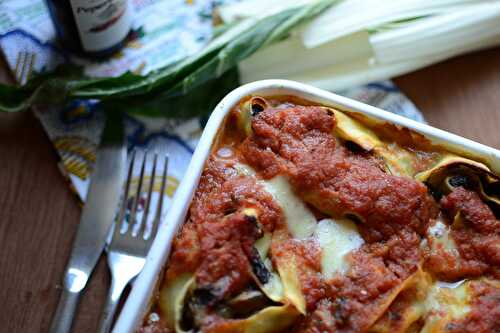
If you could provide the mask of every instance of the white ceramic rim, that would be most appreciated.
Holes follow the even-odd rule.
[[[135,332],[140,326],[150,307],[152,296],[169,255],[172,242],[178,228],[184,221],[193,195],[196,188],[206,160],[210,152],[213,141],[226,115],[243,98],[250,95],[270,96],[275,95],[290,95],[329,106],[348,112],[357,112],[382,121],[408,128],[425,136],[434,143],[444,146],[451,151],[477,159],[485,163],[496,173],[500,173],[500,151],[459,136],[365,104],[311,86],[288,80],[263,80],[244,85],[232,91],[216,106],[205,128],[185,175],[176,192],[167,214],[149,253],[146,265],[136,280],[129,296],[113,330],[114,333]]]

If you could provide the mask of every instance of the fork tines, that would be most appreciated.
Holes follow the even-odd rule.
[[[15,78],[19,85],[24,85],[29,79],[32,73],[36,58],[36,53],[30,52],[20,51],[17,56],[15,70],[14,72]]]
[[[165,156],[160,189],[156,200],[155,196],[157,187],[155,187],[156,173],[160,166],[162,158],[155,153],[151,156],[148,152],[144,153],[140,167],[139,178],[134,177],[134,168],[138,153],[134,150],[131,156],[127,179],[120,209],[111,240],[107,248],[107,259],[112,277],[112,281],[107,302],[100,321],[98,333],[107,333],[112,325],[115,310],[125,286],[140,273],[143,268],[154,238],[157,232],[161,217],[167,180],[168,157]],[[128,204],[131,204],[127,222],[126,220]],[[156,211],[154,215],[150,213],[156,203]],[[137,182],[137,188],[132,190],[131,186]],[[148,182],[146,174],[152,174]],[[151,224],[149,233],[147,223]],[[143,204],[144,210],[140,209]],[[145,193],[146,198],[142,197]]]
[[[147,223],[151,208],[151,204],[155,185],[156,174],[160,163],[158,154],[154,153],[152,159],[147,151],[143,154],[140,170],[137,187],[131,198],[131,184],[133,181],[133,172],[137,157],[135,149],[131,156],[125,188],[122,203],[119,211],[117,223],[115,227],[115,232],[125,233],[129,232],[134,238],[141,234],[144,239],[152,239],[157,231],[163,208],[164,194],[167,181],[168,167],[168,156],[164,157],[163,171],[161,175],[161,184],[152,225],[148,233]],[[143,204],[142,218],[138,219],[139,207],[143,193],[147,193],[145,200]],[[131,199],[130,211],[128,217],[128,223],[123,220],[126,216],[127,209]],[[146,175],[149,163],[151,171],[148,183]],[[145,187],[147,181],[147,188],[143,188]]]

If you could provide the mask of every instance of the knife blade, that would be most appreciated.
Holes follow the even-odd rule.
[[[63,288],[57,308],[52,320],[50,332],[55,333],[63,333],[70,332],[73,320],[78,304],[79,298],[86,285],[95,266],[104,249],[109,231],[114,220],[119,202],[126,166],[126,146],[121,115],[115,111],[107,114],[102,140],[97,152],[96,161],[92,175],[85,204],[83,208],[80,221],[69,260],[64,273]]]

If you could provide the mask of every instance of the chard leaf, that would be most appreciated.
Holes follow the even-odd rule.
[[[236,74],[227,73],[241,61],[267,45],[286,37],[293,28],[319,14],[338,0],[318,0],[309,4],[294,8],[290,8],[274,14],[260,18],[249,18],[223,29],[203,50],[184,60],[149,73],[143,76],[128,72],[120,76],[111,78],[90,78],[83,76],[81,70],[75,67],[67,67],[54,72],[38,76],[23,87],[10,87],[0,84],[0,111],[16,112],[24,110],[35,104],[48,104],[61,103],[74,99],[99,99],[109,106],[121,108],[124,112],[172,117],[181,117],[199,115],[203,112],[200,107],[205,103],[204,108],[210,110],[207,104],[214,104],[207,100],[219,99],[238,84],[234,79]],[[222,78],[221,82],[216,82],[218,78]],[[175,104],[175,110],[171,109]]]
[[[239,84],[238,72],[236,68],[235,67],[223,74],[219,79],[213,79],[197,87],[190,92],[188,97],[182,94],[156,93],[152,93],[139,97],[133,96],[124,98],[112,99],[107,99],[102,102],[105,110],[126,110],[129,114],[133,114],[154,117],[184,118],[185,119],[200,116],[205,116],[209,114],[222,98]]]

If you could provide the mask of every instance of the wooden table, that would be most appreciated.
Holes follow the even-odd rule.
[[[0,296],[1,303],[0,320],[0,332],[47,332],[59,295],[59,284],[79,220],[80,210],[75,199],[57,168],[57,156],[41,126],[31,113],[17,114],[0,114],[0,156],[1,160],[0,189]],[[500,149],[500,48],[460,57],[398,78],[394,80],[424,114],[430,124]],[[109,279],[105,262],[101,259],[80,305],[78,317],[75,324],[75,332],[95,332]],[[6,80],[5,69],[1,77]]]

